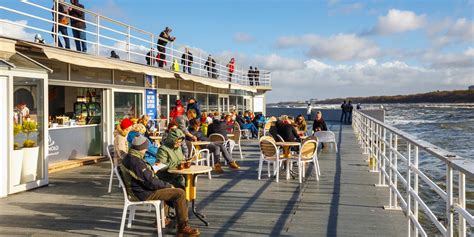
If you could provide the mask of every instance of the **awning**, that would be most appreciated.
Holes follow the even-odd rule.
[[[229,83],[224,81],[220,81],[216,79],[211,79],[204,77],[197,76],[189,74],[181,73],[175,73],[176,78],[179,78],[185,80],[190,80],[194,82],[203,84],[209,86],[217,88],[225,89],[229,89]]]
[[[21,42],[34,47],[40,48],[47,57],[49,59],[53,59],[72,64],[87,67],[110,69],[128,71],[166,78],[174,78],[174,74],[165,70],[151,67],[130,62],[93,55],[89,54],[85,54],[67,50],[39,44],[25,42]]]
[[[249,86],[240,85],[240,84],[231,83],[230,85],[230,89],[239,90],[244,90],[249,92],[256,93],[257,91],[257,89],[253,87]]]

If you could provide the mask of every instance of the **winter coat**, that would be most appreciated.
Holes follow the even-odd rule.
[[[180,129],[172,129],[169,133],[159,150],[157,154],[157,160],[158,160],[162,163],[168,165],[168,168],[175,169],[183,160],[184,162],[185,158],[182,150],[180,146],[176,148],[174,146],[177,140],[180,138],[184,139],[185,135],[184,134]]]

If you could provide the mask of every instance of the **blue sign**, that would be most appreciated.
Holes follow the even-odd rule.
[[[153,120],[157,119],[157,91],[153,89],[146,89],[146,114],[151,118],[149,119]]]

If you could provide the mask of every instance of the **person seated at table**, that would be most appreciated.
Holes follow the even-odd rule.
[[[156,155],[158,151],[158,147],[153,144],[145,135],[145,134],[147,130],[146,128],[143,124],[139,123],[132,126],[132,130],[128,133],[127,137],[127,141],[129,145],[129,149],[130,148],[133,140],[136,136],[140,135],[144,135],[145,137],[148,141],[148,148],[144,158],[146,162],[150,164],[150,165],[154,165],[156,162]]]
[[[254,138],[258,137],[258,130],[255,126],[251,121],[252,121],[249,115],[249,113],[247,110],[243,115],[241,111],[237,114],[236,121],[239,125],[241,129],[243,129],[250,130]]]
[[[225,115],[225,117],[224,122],[225,120],[226,130],[227,134],[229,134],[233,132],[234,125],[234,121],[232,117],[232,115],[228,114],[229,115]]]
[[[163,141],[163,143],[158,152],[156,156],[157,160],[158,161],[166,165],[167,169],[162,171],[158,172],[157,175],[160,179],[172,184],[175,187],[185,189],[185,180],[183,176],[167,172],[168,169],[176,169],[181,162],[185,161],[185,157],[183,151],[181,147],[185,138],[184,134],[179,128],[173,127],[169,131],[166,137]]]
[[[282,137],[285,142],[299,142],[300,140],[300,138],[296,129],[292,124],[292,123],[291,119],[287,117],[283,117],[280,124],[277,127],[277,133]]]
[[[322,116],[322,112],[321,111],[317,111],[315,119],[313,123],[313,129],[312,127],[313,133],[319,131],[327,131],[328,129],[326,123],[323,118]]]
[[[154,121],[150,120],[150,116],[149,116],[145,114],[141,116],[138,121],[138,124],[140,124],[144,125],[146,129],[144,134],[143,135],[149,139],[151,134],[153,133],[155,129],[154,126]]]
[[[224,145],[225,144],[219,143],[211,143],[206,146],[206,148],[213,154],[214,164],[214,171],[219,174],[224,172],[221,166],[220,159],[221,152],[224,158],[228,163],[230,168],[235,169],[239,169],[239,168],[238,164],[234,161]],[[189,132],[196,136],[198,139],[198,141],[208,141],[209,139],[210,138],[204,136],[200,129],[201,123],[198,119],[194,119],[190,121],[190,125]]]
[[[128,133],[132,130],[133,123],[130,119],[126,118],[121,121],[119,125],[117,125],[115,130],[114,133],[114,163],[118,165],[122,162],[123,158],[127,155],[129,146],[128,147],[127,137]]]
[[[174,188],[168,183],[158,178],[155,174],[155,172],[151,166],[145,162],[144,157],[147,151],[149,141],[142,135],[138,135],[131,143],[130,150],[123,160],[120,169],[128,195],[130,195],[132,200],[138,201],[161,200],[167,202],[171,202],[175,208],[178,225],[177,226],[177,231],[179,234],[194,235],[200,234],[199,229],[189,226],[188,221],[188,210],[185,190]]]
[[[295,123],[297,130],[300,135],[300,136],[306,134],[307,128],[307,124],[303,115],[302,116],[301,114],[296,117]]]
[[[233,149],[235,145],[235,141],[228,139],[226,130],[226,126],[225,122],[223,122],[217,119],[214,119],[212,124],[209,125],[208,130],[208,137],[212,134],[216,133],[222,135],[227,143],[228,145],[228,150],[230,154]],[[235,162],[232,163],[229,163],[229,166],[231,166],[231,168],[237,169],[241,167]]]
[[[253,120],[254,121],[252,121],[254,125],[258,128],[264,128],[264,126],[266,122],[264,115],[260,113],[261,114],[257,114]]]

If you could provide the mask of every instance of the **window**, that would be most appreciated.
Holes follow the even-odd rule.
[[[218,111],[218,95],[214,94],[209,94],[208,97],[208,101],[209,111]]]
[[[196,93],[196,99],[200,105],[201,110],[208,110],[207,94],[200,93]]]
[[[230,110],[240,111],[239,110],[241,109],[238,107],[237,100],[237,96],[229,96],[229,100]]]
[[[194,93],[190,92],[180,92],[179,96],[181,101],[182,101],[183,105],[186,110],[187,106],[189,99],[194,98]]]
[[[131,118],[138,118],[142,113],[142,93],[117,92],[114,92],[114,107],[115,113],[114,115],[116,124],[117,122],[126,117]]]
[[[159,97],[159,109],[160,107],[159,114],[159,118],[167,118],[168,114],[168,95],[166,94],[160,94]]]

